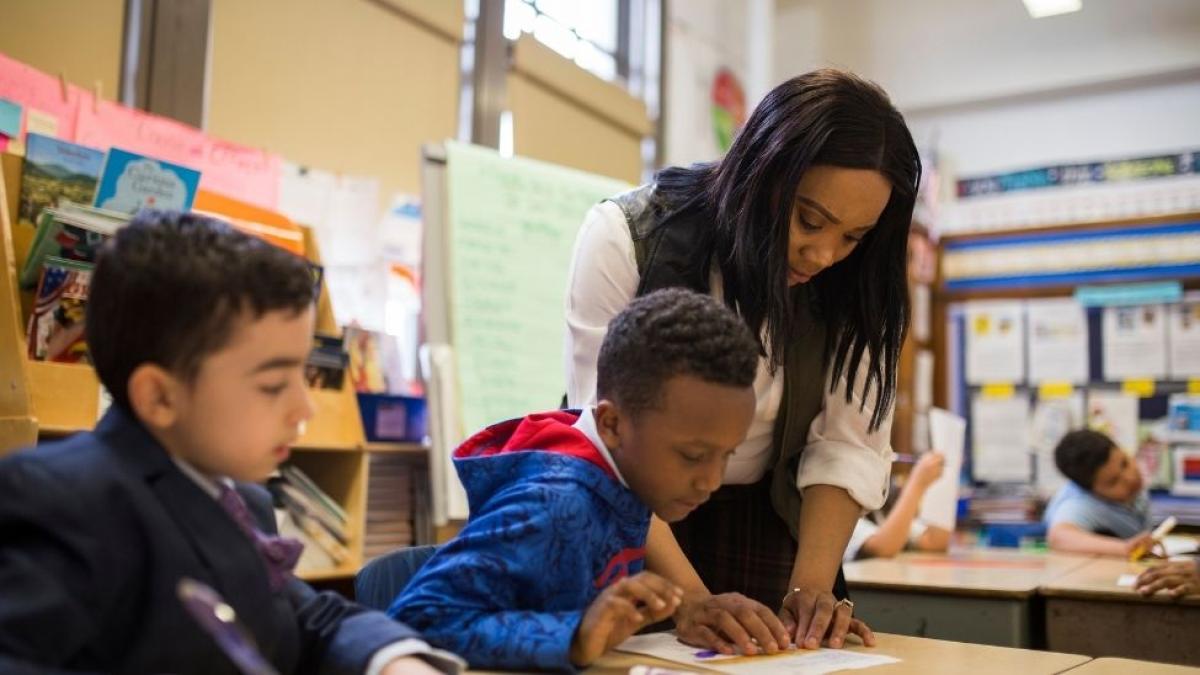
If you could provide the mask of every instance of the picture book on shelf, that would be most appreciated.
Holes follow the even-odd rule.
[[[88,355],[84,332],[85,313],[93,266],[88,263],[52,257],[45,261],[35,297],[35,303],[28,325],[28,357],[35,360],[74,363],[88,361]]]
[[[27,136],[18,207],[18,222],[31,226],[37,222],[41,211],[47,207],[56,206],[61,200],[90,205],[94,198],[104,158],[104,152],[77,144],[30,132]]]
[[[179,211],[189,211],[195,199],[200,180],[200,172],[193,169],[120,149],[115,147],[110,149],[105,159],[94,201],[95,206],[103,209],[133,214],[141,208],[150,208]]]
[[[19,281],[22,288],[30,289],[37,285],[44,262],[51,257],[84,262],[94,262],[96,253],[100,245],[118,229],[128,223],[127,215],[64,202],[60,206],[44,209],[39,218],[36,232],[27,258],[21,271]]]

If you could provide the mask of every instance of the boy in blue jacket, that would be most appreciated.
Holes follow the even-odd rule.
[[[430,559],[391,606],[389,613],[421,631],[431,643],[462,655],[475,668],[568,670],[586,665],[646,625],[673,615],[683,590],[643,568],[651,512],[668,522],[682,519],[720,486],[727,460],[746,434],[756,406],[753,387],[759,348],[744,323],[715,299],[682,289],[666,289],[636,299],[611,321],[598,360],[598,405],[593,409],[535,414],[491,426],[463,443],[454,453],[455,466],[468,494],[471,516],[463,531]]]
[[[0,464],[0,673],[74,672],[235,674],[238,670],[178,599],[177,588],[185,577],[212,587],[230,604],[267,661],[279,673],[411,673],[454,672],[461,666],[454,657],[436,653],[409,628],[330,593],[318,593],[291,575],[300,542],[276,537],[269,495],[258,485],[283,461],[313,410],[302,373],[311,346],[317,278],[308,262],[218,221],[191,215],[143,211],[101,251],[92,281],[86,325],[88,348],[98,376],[114,400],[95,430],[15,454]]]

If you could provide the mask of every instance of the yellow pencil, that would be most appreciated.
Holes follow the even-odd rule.
[[[1175,516],[1168,516],[1151,534],[1152,543],[1151,548],[1155,544],[1159,543],[1177,524],[1177,520]],[[1138,561],[1148,552],[1148,548],[1144,545],[1140,545],[1131,553],[1130,560],[1134,562]]]

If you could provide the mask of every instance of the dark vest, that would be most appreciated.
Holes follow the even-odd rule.
[[[709,277],[713,258],[712,222],[701,209],[690,203],[678,205],[669,204],[659,198],[652,183],[610,199],[621,208],[631,233],[640,280],[636,292],[638,296],[663,288],[683,287],[707,294],[711,293]],[[784,361],[784,389],[773,433],[771,498],[775,510],[785,521],[794,538],[798,532],[801,496],[796,486],[797,467],[812,422],[822,409],[826,380],[823,355],[826,327],[809,312],[796,336],[788,343]]]

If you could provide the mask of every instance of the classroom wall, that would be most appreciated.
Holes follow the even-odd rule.
[[[120,78],[125,0],[4,0],[0,12],[0,53],[54,75],[62,73],[69,82],[91,91],[96,81],[101,83],[103,97],[112,101],[118,97]]]
[[[547,161],[626,181],[632,184],[640,182],[642,175],[641,139],[652,133],[645,105],[618,85],[604,81],[556,53],[529,35],[523,35],[514,46],[511,67],[507,80],[507,108],[512,114],[513,150],[516,155]]]
[[[711,91],[714,76],[720,67],[727,67],[747,87],[749,72],[748,51],[755,47],[747,41],[747,23],[751,17],[743,4],[718,0],[667,0],[664,19],[666,24],[664,79],[663,161],[665,165],[686,165],[718,159],[722,155],[713,129]],[[750,98],[748,92],[748,104],[752,105],[755,100]]]
[[[291,161],[334,172],[380,178],[383,201],[395,192],[419,193],[420,144],[455,137],[459,91],[459,45],[463,20],[463,3],[419,0],[213,0],[209,86],[205,130],[214,135],[279,153]],[[389,2],[403,11],[389,10]]]
[[[1134,4],[1117,0],[1088,0],[1076,14],[1032,20],[1020,2],[962,2],[955,0],[928,0],[918,3],[895,3],[884,0],[778,0],[774,57],[777,79],[826,65],[852,68],[884,86],[905,115],[919,145],[938,149],[943,169],[962,177],[1063,162],[1127,157],[1200,147],[1200,4],[1190,0],[1151,0]]]

